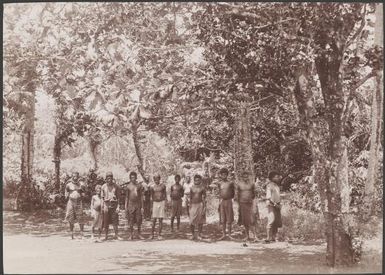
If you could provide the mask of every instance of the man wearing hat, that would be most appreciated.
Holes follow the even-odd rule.
[[[108,236],[109,224],[113,224],[114,231],[115,235],[115,239],[122,239],[118,235],[118,228],[119,218],[118,214],[119,210],[119,188],[113,179],[113,175],[111,171],[106,174],[106,183],[102,187],[101,193],[101,197],[103,204],[102,210],[103,212],[103,222],[105,229],[105,240],[107,240]]]

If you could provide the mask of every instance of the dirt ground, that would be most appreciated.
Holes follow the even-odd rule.
[[[61,219],[44,215],[35,214],[31,215],[14,212],[4,212],[3,252],[5,273],[26,273],[30,274],[55,273],[255,273],[301,273],[305,274],[316,273],[382,273],[382,234],[376,238],[365,243],[362,261],[353,267],[333,269],[325,266],[325,244],[318,242],[307,243],[301,242],[279,242],[271,244],[257,243],[244,243],[240,241],[213,241],[219,236],[220,231],[217,224],[208,224],[204,230],[206,240],[199,242],[187,240],[188,234],[188,224],[186,219],[183,220],[182,233],[177,236],[171,235],[167,220],[164,229],[165,240],[147,241],[128,241],[126,232],[122,224],[121,231],[122,241],[113,240],[100,243],[90,241],[90,228],[86,227],[85,239],[70,240],[66,226]],[[150,225],[147,221],[144,226],[144,236],[149,237]],[[240,228],[234,227],[234,237],[241,238]]]

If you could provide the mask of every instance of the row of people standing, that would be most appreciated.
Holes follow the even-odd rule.
[[[162,238],[163,219],[165,218],[166,203],[167,199],[166,185],[160,182],[160,175],[155,175],[154,184],[149,186],[138,182],[136,172],[130,172],[130,181],[120,186],[114,182],[112,173],[106,173],[106,183],[95,187],[96,194],[92,197],[91,208],[93,219],[92,233],[98,230],[100,235],[103,228],[105,231],[105,241],[108,237],[109,225],[112,223],[116,239],[120,239],[118,232],[119,217],[121,194],[124,194],[124,207],[130,233],[130,239],[134,239],[134,228],[136,224],[139,239],[144,239],[141,233],[142,220],[142,210],[149,212],[148,207],[152,205],[152,222],[151,239],[155,238],[155,228],[158,221],[158,238]],[[218,185],[220,199],[219,212],[223,233],[221,239],[228,237],[232,239],[231,234],[231,226],[234,221],[233,200],[236,194],[239,205],[240,223],[245,227],[246,239],[250,239],[249,233],[250,229],[254,229],[254,237],[257,220],[253,205],[256,197],[254,184],[247,184],[248,174],[244,173],[237,185],[228,180],[228,169],[221,169]],[[192,235],[192,239],[201,239],[203,226],[206,222],[206,186],[202,184],[202,177],[196,174],[189,192],[189,208],[190,228]],[[266,197],[268,208],[268,234],[267,242],[273,241],[276,235],[277,227],[281,226],[279,206],[280,199],[278,183],[280,179],[280,174],[272,171],[269,175],[270,182],[267,186]],[[66,197],[68,197],[66,220],[70,223],[71,236],[73,239],[73,226],[75,222],[79,223],[82,235],[84,225],[82,207],[82,187],[76,183],[76,172],[72,180],[66,185]],[[172,211],[171,220],[171,230],[174,231],[174,221],[177,221],[177,232],[180,228],[180,218],[182,214],[182,199],[185,194],[184,188],[180,183],[181,179],[180,175],[175,175],[175,184],[171,186],[170,194]]]

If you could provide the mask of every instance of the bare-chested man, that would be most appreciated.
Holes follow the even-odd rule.
[[[195,227],[198,227],[198,235],[197,239],[202,239],[202,233],[203,225],[206,221],[206,189],[202,183],[202,177],[197,174],[194,177],[194,184],[190,190],[190,216],[190,226],[192,234],[191,239],[196,239],[195,232]]]
[[[145,239],[141,234],[142,215],[141,210],[142,212],[142,208],[143,192],[144,188],[141,184],[137,182],[137,172],[130,172],[130,182],[126,186],[125,195],[125,202],[126,216],[130,230],[130,239],[133,240],[134,238],[133,232],[134,224],[136,224],[138,228],[138,235],[139,239]]]
[[[160,175],[155,175],[154,178],[154,185],[150,187],[151,196],[153,201],[152,218],[153,218],[152,229],[152,234],[150,238],[154,240],[154,234],[155,230],[156,220],[159,220],[159,231],[158,239],[162,239],[161,232],[162,234],[162,226],[163,218],[165,218],[165,209],[166,205],[165,205],[167,197],[166,194],[166,186],[162,183],[160,183]]]
[[[118,234],[119,214],[119,201],[120,197],[118,185],[114,181],[112,172],[106,172],[106,183],[102,185],[101,194],[101,198],[103,203],[102,206],[103,218],[103,222],[105,229],[105,240],[109,239],[108,238],[109,225],[112,224],[114,229],[115,239],[121,240]]]
[[[222,237],[218,240],[222,240],[226,238],[226,223],[228,226],[229,236],[231,239],[231,228],[234,221],[233,203],[232,201],[235,195],[235,187],[233,182],[228,181],[227,176],[228,178],[228,170],[225,168],[223,168],[219,171],[220,181],[218,185],[219,189],[219,193],[221,200],[219,207],[220,222],[222,225]]]
[[[171,186],[171,192],[170,196],[172,201],[172,205],[171,226],[171,231],[174,232],[174,220],[176,217],[177,221],[177,231],[179,231],[180,227],[180,217],[182,214],[182,199],[184,195],[184,189],[182,185],[180,183],[181,178],[180,175],[175,175],[175,184]]]
[[[256,239],[255,225],[256,223],[255,214],[253,210],[255,195],[255,187],[254,183],[248,183],[248,176],[249,176],[248,172],[244,172],[241,176],[241,178],[237,185],[237,195],[239,206],[240,216],[240,220],[241,224],[245,227],[246,236],[244,240],[250,240],[249,232],[250,228],[253,230],[254,236]]]

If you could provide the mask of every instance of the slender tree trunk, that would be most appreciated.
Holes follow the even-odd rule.
[[[349,227],[350,221],[348,216],[350,199],[350,191],[348,183],[346,138],[342,134],[343,132],[340,124],[341,116],[338,115],[341,110],[334,110],[335,112],[325,116],[319,115],[316,109],[311,90],[312,85],[310,85],[308,71],[304,70],[297,73],[297,84],[294,92],[302,122],[305,124],[307,130],[306,134],[306,138],[312,149],[312,153],[314,161],[313,166],[313,173],[314,179],[317,183],[321,201],[321,205],[325,220],[326,229],[327,253],[326,257],[328,265],[332,266],[343,265],[349,265],[353,263],[353,252]],[[331,86],[335,88],[338,87],[338,83],[332,83]],[[328,79],[330,82],[334,79]]]
[[[374,206],[375,183],[381,179],[378,178],[379,166],[379,153],[381,149],[382,118],[383,106],[383,80],[382,71],[378,70],[376,77],[376,85],[374,93],[372,97],[371,114],[371,126],[369,157],[368,172],[367,180],[365,186],[365,198],[364,203],[366,216],[367,219],[373,214]],[[383,47],[383,25],[382,4],[377,4],[376,7],[375,42],[376,46]]]
[[[93,169],[95,169],[95,171],[98,167],[97,150],[100,143],[99,142],[94,140],[91,138],[89,138],[88,141],[90,153],[90,156],[92,160],[93,164]]]
[[[55,167],[55,188],[58,192],[61,190],[60,187],[61,183],[60,182],[60,175],[61,155],[61,151],[62,147],[61,140],[61,135],[59,126],[57,124],[56,129],[56,131],[54,141],[53,155],[54,159],[53,160]]]
[[[22,134],[22,144],[21,167],[21,182],[28,185],[31,183],[32,179],[33,160],[34,148],[34,130],[35,108],[35,93],[36,92],[32,91],[33,95],[30,101],[30,109],[26,116],[26,118]]]
[[[145,178],[145,172],[143,166],[143,158],[140,146],[140,144],[138,136],[138,126],[136,122],[133,122],[131,129],[132,129],[132,136],[135,150],[137,158],[138,158],[138,163],[137,167],[140,174],[141,174],[142,178]]]

